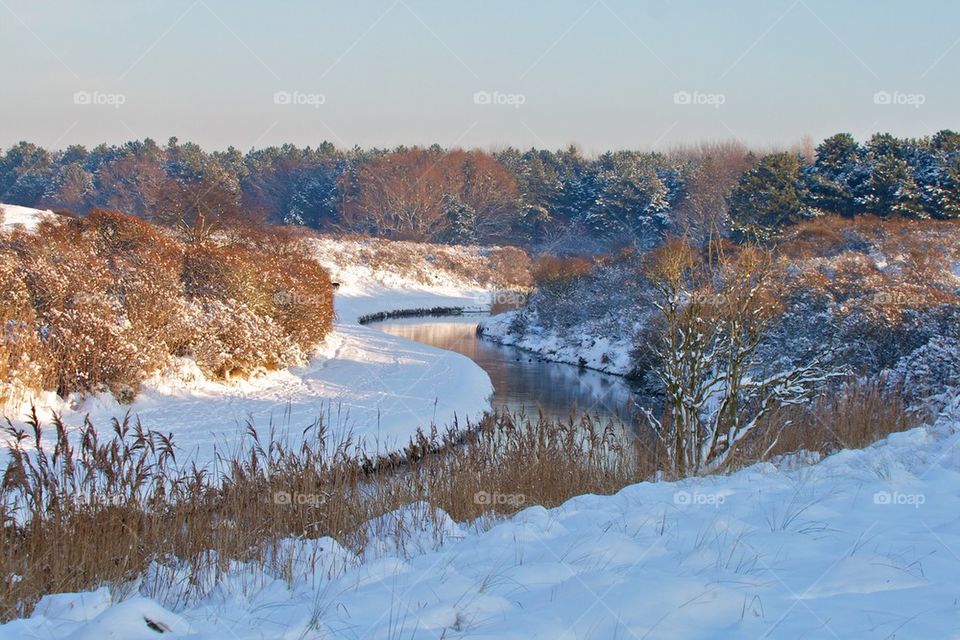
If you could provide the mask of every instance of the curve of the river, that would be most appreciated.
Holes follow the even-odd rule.
[[[457,316],[437,316],[387,319],[368,325],[389,334],[465,355],[487,372],[494,386],[493,407],[515,413],[523,410],[529,415],[536,415],[538,411],[549,417],[566,419],[587,412],[605,422],[612,419],[620,419],[627,423],[636,424],[637,412],[634,402],[640,399],[628,379],[566,364],[543,360],[536,355],[514,347],[501,345],[480,338],[476,333],[477,323],[487,315],[474,313]]]

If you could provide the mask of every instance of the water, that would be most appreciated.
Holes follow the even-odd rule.
[[[598,416],[605,422],[618,418],[635,425],[638,415],[634,403],[640,399],[628,381],[623,378],[566,364],[541,360],[536,355],[513,347],[499,345],[476,336],[476,327],[483,314],[470,314],[462,316],[389,319],[369,325],[384,332],[462,354],[472,359],[488,373],[494,386],[493,406],[515,413],[523,410],[534,417],[539,410],[549,417],[567,419],[573,410],[578,414],[585,412]]]

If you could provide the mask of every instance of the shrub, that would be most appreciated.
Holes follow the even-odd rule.
[[[0,253],[5,258],[0,269],[0,284],[8,293],[0,304],[3,322],[3,341],[0,345],[0,369],[7,386],[53,389],[60,393],[105,389],[127,398],[147,375],[165,366],[171,356],[193,355],[204,372],[223,377],[294,363],[332,329],[332,288],[324,268],[302,253],[304,246],[291,239],[259,247],[245,238],[236,245],[185,244],[168,230],[114,211],[96,210],[82,218],[62,218],[41,222],[35,233],[17,232],[0,235]]]
[[[533,266],[533,276],[538,285],[550,283],[562,280],[570,280],[587,275],[593,270],[593,265],[590,260],[580,257],[562,257],[546,254],[538,257]]]
[[[532,264],[530,258],[526,252],[516,247],[498,247],[491,250],[489,257],[491,266],[495,279],[495,286],[508,288],[517,286],[529,287],[534,284],[531,274]]]

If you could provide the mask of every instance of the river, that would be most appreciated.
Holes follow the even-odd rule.
[[[638,416],[634,403],[640,397],[627,379],[567,364],[546,361],[534,354],[514,347],[499,345],[476,335],[477,324],[487,314],[467,314],[458,316],[398,318],[369,324],[386,333],[462,354],[476,362],[490,377],[494,388],[493,407],[515,413],[523,410],[530,416],[542,411],[546,416],[563,419],[588,412],[604,421],[621,419],[630,424],[636,424]]]

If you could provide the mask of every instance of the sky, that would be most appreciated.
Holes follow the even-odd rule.
[[[493,149],[507,146],[560,148],[575,144],[588,153],[620,148],[663,150],[680,144],[733,139],[758,148],[789,146],[805,136],[818,140],[843,130],[863,139],[880,130],[902,136],[924,136],[943,128],[960,128],[960,83],[956,82],[960,51],[960,3],[953,1],[745,0],[396,0],[314,1],[178,0],[148,1],[0,0],[0,147],[25,139],[52,148],[152,137],[162,143],[172,136],[213,149],[262,147],[277,144],[316,145],[326,140],[340,147],[432,144]]]

